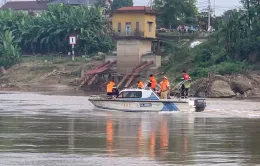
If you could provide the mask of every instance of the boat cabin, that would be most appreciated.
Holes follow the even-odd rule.
[[[126,89],[122,91],[121,91],[119,95],[118,94],[117,99],[134,99],[151,100],[158,100],[160,99],[156,93],[150,89],[149,90],[145,89]]]

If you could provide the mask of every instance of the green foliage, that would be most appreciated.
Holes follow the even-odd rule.
[[[111,7],[111,10],[115,10],[119,8],[129,6],[133,6],[133,0],[113,0]]]
[[[0,66],[10,67],[10,66],[14,64],[19,60],[20,54],[20,50],[18,46],[17,42],[14,37],[12,31],[6,30],[1,33],[0,34]]]
[[[157,22],[158,27],[165,27],[167,28],[171,26],[174,27],[181,24],[192,24],[196,22],[196,14],[198,13],[197,11],[196,4],[196,0],[155,0],[154,3],[154,7],[157,11],[158,15],[157,17],[158,23]]]
[[[224,75],[227,74],[232,74],[240,72],[246,69],[248,69],[248,65],[244,62],[232,61],[226,61],[218,64],[212,65],[206,66],[208,67],[203,67],[199,65],[196,66],[190,73],[191,77],[194,79],[202,77],[207,77],[208,73],[212,73]]]
[[[0,10],[0,30],[3,31],[4,29],[12,31],[14,39],[18,41],[23,53],[28,54],[39,54],[60,53],[67,54],[68,51],[72,51],[68,41],[71,34],[76,34],[78,38],[75,50],[76,54],[85,54],[99,52],[99,51],[106,52],[113,50],[115,46],[107,31],[104,17],[102,17],[102,8],[89,8],[85,6],[56,5],[55,5],[49,6],[48,10],[41,13],[40,16],[36,16],[20,12],[9,10]]]
[[[224,14],[222,24],[220,24],[219,29],[217,33],[218,39],[218,43],[224,46],[226,53],[231,59],[240,60],[255,61],[258,56],[259,58],[260,46],[259,42],[260,32],[260,28],[259,17],[260,19],[259,10],[260,9],[259,5],[254,5],[254,1],[250,1],[243,0],[243,3],[247,10],[238,10],[240,11],[235,10],[229,11]],[[254,59],[250,58],[252,54],[257,55]],[[247,6],[248,4],[249,2],[249,6]]]
[[[249,69],[249,64],[245,61],[241,62],[233,59],[226,55],[226,51],[221,45],[217,45],[215,39],[211,37],[208,41],[192,49],[185,47],[178,47],[175,45],[166,44],[165,49],[165,53],[172,53],[169,55],[169,61],[165,64],[163,68],[165,72],[178,73],[174,75],[180,75],[180,72],[184,69],[188,70],[193,79],[203,77],[207,77],[208,73],[225,74],[231,74],[239,72],[246,69]]]
[[[104,0],[97,0],[97,2],[95,4],[96,8],[97,7],[103,8],[106,7],[106,1]]]
[[[177,42],[173,43],[166,43],[164,46],[164,53],[166,57],[169,57],[169,61],[164,65],[164,71],[172,73],[178,73],[174,75],[179,75],[180,71],[187,68],[193,78],[206,77],[211,72],[218,74],[230,74],[239,72],[246,70],[259,69],[256,64],[260,59],[260,6],[259,1],[250,0],[242,0],[245,9],[226,11],[223,16],[217,18],[214,27],[217,31],[211,35],[207,41],[194,48],[191,48],[184,46]]]

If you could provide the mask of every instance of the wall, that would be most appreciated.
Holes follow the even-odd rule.
[[[117,60],[117,56],[106,56],[105,59],[106,63],[108,61],[112,62],[116,60]]]
[[[141,60],[142,61],[149,61],[153,60],[154,62],[154,64],[149,68],[152,69],[156,69],[160,67],[161,67],[161,56],[150,55],[148,56],[143,56]]]
[[[117,43],[117,56],[106,56],[106,60],[104,61],[111,61],[117,60],[117,66],[116,70],[121,74],[125,74],[132,71],[132,69],[143,61],[149,61],[153,60],[154,64],[149,68],[152,69],[156,69],[161,66],[161,56],[149,55],[145,55],[147,52],[151,50],[151,41],[149,40],[130,40],[124,39],[126,40],[118,40]]]
[[[133,68],[141,62],[141,59],[142,55],[151,50],[151,41],[147,40],[130,40],[124,39],[126,40],[118,40],[117,43],[117,71],[121,74],[125,74],[132,71]]]
[[[126,26],[126,22],[131,22],[132,33],[133,32],[134,32],[136,28],[136,22],[139,22],[139,27],[140,31],[144,31],[145,14],[138,14],[130,13],[132,14],[126,13],[115,13],[112,18],[112,22],[113,30],[116,32],[118,32],[118,24],[120,21],[121,25],[121,32],[125,32]]]
[[[140,59],[143,55],[147,55],[145,54],[149,51],[150,53],[152,45],[152,41],[148,40],[141,40],[140,43],[140,49],[139,51]]]
[[[156,17],[152,15],[145,15],[145,27],[146,25],[145,29],[146,29],[145,33],[145,37],[148,37],[146,36],[156,38]],[[151,33],[149,30],[149,26],[148,22],[152,22],[152,24]]]
[[[125,32],[126,26],[126,22],[131,22],[131,31],[134,32],[135,32],[136,28],[136,22],[139,22],[139,31],[144,33],[143,37],[155,38],[156,36],[156,19],[154,15],[150,15],[142,13],[114,13],[113,17],[112,18],[112,26],[114,31],[117,32],[118,32],[118,24],[120,21],[121,25],[121,33],[124,34]],[[153,22],[152,26],[152,30],[150,33],[149,30],[148,21]]]
[[[117,71],[121,74],[125,74],[132,71],[133,66],[134,66],[140,62],[139,53],[139,44],[140,46],[139,40],[120,40],[118,41],[117,42]]]

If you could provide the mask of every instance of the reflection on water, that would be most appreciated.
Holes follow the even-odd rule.
[[[168,127],[167,118],[163,118],[161,122],[160,123],[160,149],[161,155],[163,158],[167,158],[168,146]]]
[[[113,152],[113,148],[114,134],[113,124],[112,120],[108,119],[110,120],[107,120],[106,127],[106,141],[108,152],[111,153]]]
[[[212,112],[209,110],[204,113],[178,113],[167,114],[145,113],[126,113],[110,111],[93,111],[93,108],[85,97],[46,96],[31,94],[0,94],[0,165],[58,165],[62,166],[67,165],[168,165],[210,165],[214,164],[219,165],[253,165],[260,164],[260,123],[259,119],[239,118],[234,117],[230,118],[230,113],[225,116],[214,118],[216,111]]]
[[[72,118],[70,119],[69,119],[68,134],[69,136],[68,141],[70,152],[74,152],[73,149],[75,148],[74,143],[74,119]]]
[[[156,135],[154,130],[152,128],[151,132],[150,145],[150,155],[153,160],[155,156],[155,151],[156,139]]]

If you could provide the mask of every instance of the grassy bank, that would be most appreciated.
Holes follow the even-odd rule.
[[[77,57],[76,56],[73,62],[71,56],[67,56],[61,55],[63,56],[53,55],[49,55],[33,56],[25,55],[20,58],[20,63],[33,62],[39,63],[54,64],[61,64],[70,65],[68,64],[75,65],[87,63],[91,61],[91,58]]]
[[[212,73],[222,75],[227,75],[246,72],[250,71],[259,70],[259,63],[256,62],[260,61],[257,59],[253,62],[246,60],[237,59],[233,58],[227,54],[225,49],[221,45],[217,45],[217,44],[214,38],[210,38],[207,42],[202,43],[194,48],[192,48],[188,45],[181,46],[175,43],[179,43],[177,42],[168,41],[164,46],[163,60],[164,58],[163,64],[161,70],[167,73],[168,76],[175,80],[179,81],[179,79],[183,70],[187,70],[193,79],[197,79],[207,77],[209,73]]]
[[[82,73],[87,70],[88,70],[94,66],[99,65],[103,61],[97,61],[86,58],[80,57],[76,57],[74,61],[71,60],[71,57],[60,57],[49,55],[45,56],[25,56],[21,57],[18,63],[7,70],[7,73],[3,75],[0,75],[0,88],[14,88],[20,90],[27,89],[33,87],[54,86],[58,85],[71,86],[77,86],[77,84],[80,84]]]

